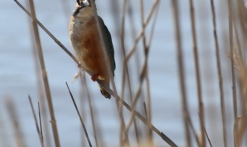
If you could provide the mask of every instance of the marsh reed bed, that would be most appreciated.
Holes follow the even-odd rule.
[[[4,113],[0,119],[0,146],[17,146],[24,147],[32,145],[45,147],[56,146],[137,146],[141,147],[146,146],[185,146],[189,147],[196,146],[204,147],[209,146],[232,146],[237,147],[246,146],[246,103],[247,91],[246,87],[247,81],[246,57],[246,41],[247,11],[244,0],[212,0],[202,1],[188,0],[184,1],[172,0],[156,0],[150,1],[144,0],[134,1],[126,0],[118,1],[114,0],[96,1],[90,0],[92,6],[96,9],[95,14],[108,16],[104,20],[112,35],[115,51],[115,57],[117,65],[115,76],[111,81],[111,87],[108,87],[98,80],[96,81],[107,90],[113,97],[109,100],[105,99],[100,94],[96,83],[92,82],[87,73],[83,71],[78,73],[73,85],[70,81],[74,76],[70,74],[76,72],[79,62],[75,56],[68,42],[68,34],[58,33],[46,26],[46,21],[39,21],[39,14],[49,9],[55,17],[49,19],[47,14],[47,21],[64,18],[69,21],[59,21],[55,26],[68,26],[72,8],[76,1],[57,1],[51,5],[44,6],[45,1],[11,1],[27,19],[20,22],[28,25],[30,31],[25,34],[15,34],[21,36],[30,36],[31,51],[33,60],[36,79],[32,87],[37,87],[37,94],[25,89],[26,103],[16,103],[18,92],[6,94],[2,85]],[[19,114],[24,107],[30,107],[27,115],[30,127],[26,126]],[[51,79],[47,70],[47,65],[52,67],[56,73]],[[49,40],[58,45],[51,48],[45,43]],[[70,69],[75,71],[60,72],[59,67],[63,66],[63,70]],[[61,79],[60,74],[65,74],[71,78]],[[70,115],[73,117],[61,119],[56,116],[63,117]],[[57,87],[52,82],[62,81]],[[58,58],[58,52],[67,55]],[[50,60],[46,61],[50,53]],[[109,117],[115,115],[114,119]],[[35,134],[37,139],[33,139]]]

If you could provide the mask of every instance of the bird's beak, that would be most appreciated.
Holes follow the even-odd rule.
[[[79,13],[80,9],[84,8],[86,6],[80,6],[78,4],[72,14],[73,18],[74,17]]]
[[[79,8],[78,7],[73,11],[72,16],[75,17],[75,15],[79,12]]]

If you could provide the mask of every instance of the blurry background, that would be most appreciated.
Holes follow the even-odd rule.
[[[0,147],[16,146],[13,129],[5,105],[6,99],[13,99],[17,111],[20,127],[23,133],[25,144],[30,147],[39,146],[39,140],[28,99],[28,95],[32,97],[36,113],[38,112],[37,103],[40,96],[38,83],[41,75],[37,60],[35,43],[31,28],[31,18],[13,1],[2,1],[0,3],[0,131]],[[152,124],[165,134],[179,146],[186,146],[182,107],[176,50],[175,28],[171,0],[161,0],[158,5],[158,14],[154,29],[148,60],[148,71],[151,102]],[[93,134],[88,103],[85,92],[81,85],[82,80],[78,79],[72,84],[73,75],[78,71],[77,65],[43,30],[39,28],[45,63],[49,81],[61,146],[88,146],[78,117],[64,82],[68,83],[83,116],[90,137],[93,141]],[[205,127],[213,146],[223,146],[223,137],[219,87],[218,83],[212,16],[209,0],[207,1],[194,1],[197,38],[202,88],[202,96],[205,109]],[[215,10],[222,70],[226,116],[227,140],[228,146],[233,146],[233,118],[231,68],[227,54],[230,50],[228,38],[228,10],[227,1],[215,0]],[[199,124],[197,89],[194,60],[189,0],[179,1],[179,10],[183,52],[188,106],[194,127],[199,134]],[[96,122],[100,134],[101,146],[117,146],[119,142],[120,123],[115,98],[106,99],[101,95],[97,83],[91,81],[90,76],[86,76],[95,115]],[[57,39],[73,53],[69,41],[68,24],[75,5],[75,0],[55,0],[51,1],[45,0],[34,0],[37,18]],[[123,55],[121,47],[121,25],[123,0],[96,0],[98,14],[102,17],[112,36],[115,52],[116,67],[115,76],[115,83],[120,96],[121,92],[123,65]],[[134,39],[140,31],[142,27],[139,1],[128,1],[125,22],[125,46],[126,52],[130,51],[134,43]],[[137,50],[128,63],[133,94],[136,92],[139,82],[139,73],[144,60],[143,44],[141,39],[137,46]],[[147,87],[143,84],[141,97],[136,108],[140,113],[144,114],[143,102],[146,101]],[[144,15],[146,19],[155,1],[144,0]],[[141,141],[145,140],[146,128],[141,121],[137,121]],[[159,136],[153,133],[154,143],[158,146],[169,146]],[[48,125],[50,142],[45,139],[47,146],[55,146],[50,125]],[[147,40],[149,40],[154,17],[153,15],[146,29]],[[129,132],[131,145],[136,143],[133,126]],[[48,106],[43,111],[43,121],[49,122]],[[129,113],[124,107],[125,123],[129,121]],[[29,9],[28,1],[20,0],[19,2]],[[129,104],[128,90],[125,90],[125,99]],[[192,144],[196,146],[195,138]]]

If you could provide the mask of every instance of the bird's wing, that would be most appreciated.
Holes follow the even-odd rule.
[[[114,54],[114,49],[112,41],[111,35],[108,29],[104,23],[104,22],[101,17],[98,16],[101,29],[104,42],[107,53],[111,60],[112,64],[111,69],[112,69],[113,77],[114,75],[114,71],[116,67],[115,63]]]

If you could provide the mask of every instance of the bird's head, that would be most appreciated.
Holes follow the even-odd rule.
[[[87,0],[77,0],[76,7],[72,15],[75,16],[81,11],[79,10],[81,10],[86,7],[91,7],[89,1]]]

